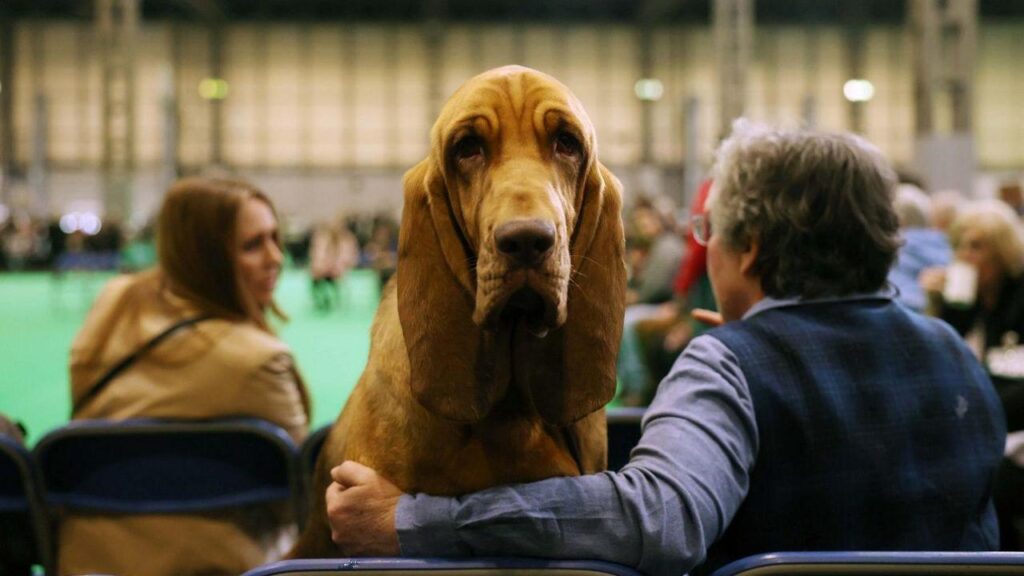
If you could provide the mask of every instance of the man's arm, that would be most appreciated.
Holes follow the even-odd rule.
[[[749,471],[755,459],[757,438],[753,409],[746,383],[734,356],[716,339],[706,336],[694,339],[662,383],[644,421],[643,436],[624,470],[579,477],[555,478],[529,484],[493,488],[457,498],[397,494],[384,489],[355,492],[344,507],[331,505],[353,489],[379,480],[364,467],[351,477],[335,476],[350,490],[329,489],[329,517],[337,539],[349,553],[349,537],[362,541],[363,553],[385,553],[389,548],[365,547],[366,542],[393,542],[393,534],[380,522],[360,522],[359,518],[380,518],[380,513],[364,510],[379,505],[386,511],[397,503],[395,524],[403,556],[525,556],[606,560],[634,566],[646,573],[678,576],[703,561],[707,547],[721,535],[746,494]]]

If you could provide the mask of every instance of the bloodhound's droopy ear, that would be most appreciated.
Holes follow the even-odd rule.
[[[506,350],[510,345],[510,331],[482,332],[472,321],[476,285],[470,268],[472,255],[464,234],[459,228],[442,175],[432,155],[408,171],[404,178],[404,205],[399,237],[397,276],[398,312],[411,369],[410,382],[413,394],[419,403],[432,412],[450,420],[474,422],[486,416],[495,402],[505,395],[510,379],[509,355],[494,353],[500,342]]]
[[[567,302],[567,320],[561,328],[547,337],[556,339],[547,345],[535,344],[534,352],[543,357],[543,361],[534,363],[529,379],[531,398],[542,418],[551,425],[567,425],[602,407],[613,398],[616,386],[616,364],[624,318],[626,283],[626,271],[624,257],[624,235],[621,217],[621,185],[612,173],[595,160],[585,181],[578,210],[578,217],[570,246],[572,269]],[[561,387],[551,384],[561,381]]]

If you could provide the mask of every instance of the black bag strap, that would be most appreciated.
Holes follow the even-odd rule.
[[[171,335],[181,329],[212,318],[212,315],[206,314],[184,319],[172,325],[152,338],[126,357],[110,368],[96,383],[90,390],[76,401],[73,406],[73,413],[77,411],[101,391],[118,375],[133,364],[143,355],[154,348]]]

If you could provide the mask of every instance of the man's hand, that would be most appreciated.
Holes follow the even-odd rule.
[[[371,469],[356,462],[347,461],[331,470],[332,483],[326,491],[327,512],[332,538],[346,556],[400,556],[400,551],[395,522],[397,504],[402,493],[397,487]]]
[[[946,276],[946,267],[930,267],[921,271],[918,277],[918,281],[921,288],[928,294],[941,294],[945,288]]]
[[[692,310],[691,315],[694,319],[714,327],[720,326],[725,322],[721,314],[721,313],[709,310],[698,308]]]

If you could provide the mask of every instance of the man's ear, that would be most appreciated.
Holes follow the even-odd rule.
[[[740,255],[740,270],[743,275],[748,276],[754,275],[753,271],[755,263],[759,254],[759,241],[753,238],[749,240],[748,247]]]

